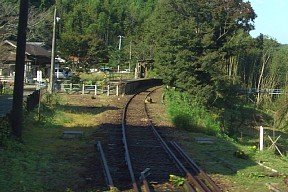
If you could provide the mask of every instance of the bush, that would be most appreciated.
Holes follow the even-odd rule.
[[[80,83],[80,79],[81,80],[79,75],[76,75],[76,74],[72,76],[71,79],[71,83],[76,84]]]
[[[182,93],[174,91],[167,91],[166,93],[168,105],[168,112],[173,122],[177,128],[183,129],[189,131],[201,132],[207,134],[212,135],[216,135],[220,134],[220,124],[217,120],[215,115],[210,112],[196,100],[198,98],[194,98],[185,93]]]

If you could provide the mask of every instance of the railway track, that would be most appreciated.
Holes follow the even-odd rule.
[[[117,139],[118,143],[113,145],[114,155],[115,156],[106,158],[100,142],[97,143],[98,148],[101,153],[107,183],[110,187],[116,187],[122,191],[133,189],[133,191],[163,191],[164,188],[173,191],[208,191],[214,192],[221,191],[215,183],[190,159],[176,142],[171,142],[167,144],[160,135],[151,122],[147,113],[145,102],[147,102],[147,98],[151,94],[159,89],[159,88],[151,88],[145,91],[139,93],[131,97],[124,109],[122,120],[122,131],[116,131]],[[186,178],[183,187],[176,186],[169,182],[170,175],[178,176],[182,178]],[[122,137],[122,144],[119,143],[120,137]],[[115,167],[120,168],[115,170]]]
[[[169,174],[178,175],[182,175],[179,169],[167,152],[165,147],[163,147],[163,140],[160,140],[159,133],[158,136],[156,131],[152,128],[146,112],[144,103],[146,98],[150,93],[150,91],[146,91],[140,93],[134,97],[130,100],[123,115],[123,121],[122,125],[123,131],[123,135],[126,135],[126,143],[127,147],[126,150],[130,157],[131,163],[131,168],[130,174],[133,181],[133,174],[135,179],[140,177],[142,172],[145,170],[149,170],[148,177],[145,177],[148,182],[156,185],[160,185],[169,182]],[[140,190],[141,182],[138,180],[134,180],[134,191]]]

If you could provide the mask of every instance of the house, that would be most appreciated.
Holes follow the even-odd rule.
[[[44,48],[44,43],[36,42],[26,42],[25,61],[25,67],[24,78],[26,82],[27,82],[29,78],[34,77],[37,75],[37,70],[41,70],[43,73],[43,77],[49,77],[50,71],[51,55],[51,51],[48,50]],[[15,71],[16,58],[16,54],[17,42],[15,41],[6,40],[1,43],[0,44],[0,78],[5,81],[14,81]]]

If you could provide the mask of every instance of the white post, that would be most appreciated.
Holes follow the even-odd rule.
[[[95,92],[94,93],[96,97],[97,94],[97,85],[95,83]]]
[[[85,92],[85,85],[86,84],[82,83],[82,93],[84,96]]]
[[[137,79],[138,79],[138,71],[137,67],[135,67],[134,78]],[[138,64],[137,63],[137,65],[138,65]]]
[[[131,50],[132,45],[131,47],[132,42],[130,40],[130,48],[129,61],[129,74],[131,70],[131,66],[132,54],[132,48]]]
[[[264,132],[263,128],[264,127],[260,126],[260,151],[263,151],[264,137],[263,139]]]
[[[119,96],[119,85],[117,85],[116,88],[116,96]]]
[[[72,91],[73,85],[74,84],[70,83],[70,91]]]
[[[121,38],[119,40],[119,50],[121,50],[122,37],[123,38],[125,37],[120,35],[117,37]]]
[[[110,94],[110,85],[107,85],[107,96],[111,95]]]

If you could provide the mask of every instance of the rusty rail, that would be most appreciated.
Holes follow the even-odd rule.
[[[221,192],[222,191],[215,183],[203,170],[199,168],[195,162],[185,153],[177,143],[173,141],[174,142],[170,142],[172,145],[179,153],[185,160],[187,162],[188,162],[191,167],[195,172],[199,178],[197,178],[197,179],[203,188],[205,188],[205,191],[217,192]]]
[[[97,145],[98,150],[99,150],[102,162],[104,169],[104,174],[106,178],[107,185],[108,185],[110,189],[114,187],[113,181],[110,173],[108,165],[106,159],[102,146],[100,141],[99,141],[94,145]]]
[[[136,192],[140,191],[139,190],[139,188],[138,188],[134,173],[130,157],[127,141],[126,136],[126,116],[128,107],[132,100],[137,94],[134,94],[128,101],[126,105],[123,113],[122,122],[122,134],[123,140],[125,151],[125,157],[126,161],[129,171],[132,183],[133,189]]]

